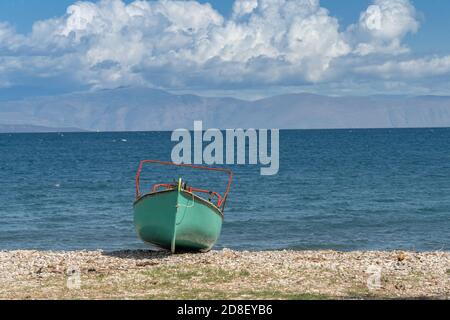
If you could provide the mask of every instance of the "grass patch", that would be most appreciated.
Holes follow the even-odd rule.
[[[239,281],[248,281],[252,274],[249,270],[245,269],[235,270],[226,270],[222,268],[203,267],[193,266],[179,268],[175,266],[173,267],[156,267],[146,270],[141,273],[152,280],[157,284],[151,286],[156,291],[146,295],[146,299],[175,299],[177,300],[184,299],[188,300],[193,299],[217,299],[221,300],[236,299],[243,299],[260,300],[271,299],[294,300],[318,300],[331,299],[330,296],[320,294],[292,292],[274,291],[266,287],[249,291],[248,289],[226,290],[219,290],[217,285]]]
[[[375,296],[374,292],[369,290],[366,286],[360,285],[355,285],[357,286],[353,286],[346,294],[347,298],[352,299],[361,299],[374,298]]]
[[[309,293],[287,292],[274,291],[264,290],[259,291],[254,291],[242,293],[243,296],[250,299],[269,299],[267,300],[273,299],[278,300],[276,299],[283,300],[323,300],[332,299],[332,297],[327,295],[321,294]]]
[[[178,290],[175,294],[151,295],[146,298],[152,300],[157,300],[159,299],[166,300],[170,299],[181,300],[203,299],[208,300],[237,300],[241,299],[250,300],[326,300],[334,298],[326,295],[309,293],[297,293],[293,292],[291,293],[265,290],[257,291],[228,292],[226,291],[202,289],[192,289],[188,290]]]
[[[450,275],[450,269],[447,269],[446,271],[447,275]]]
[[[175,268],[159,267],[147,270],[142,273],[146,276],[151,277],[156,280],[168,283],[184,282],[193,280],[204,283],[212,283],[219,282],[223,283],[230,282],[240,277],[246,277],[251,274],[246,270],[236,272],[230,271],[220,268],[200,268],[196,267],[184,268]]]
[[[242,270],[239,272],[239,276],[243,277],[247,277],[251,275],[251,273],[247,270]]]
[[[222,291],[203,289],[191,288],[193,289],[181,288],[177,288],[177,290],[173,290],[170,292],[166,292],[157,294],[153,294],[146,297],[149,300],[196,300],[200,299],[211,300],[223,300],[230,299],[230,294],[226,292]]]

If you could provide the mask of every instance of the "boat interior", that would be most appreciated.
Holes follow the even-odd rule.
[[[180,178],[177,183],[176,179],[171,183],[162,183],[153,185],[151,189],[151,193],[156,193],[161,191],[172,190],[177,190],[175,189],[183,190],[196,195],[200,197],[208,200],[208,202],[213,203],[216,207],[220,208],[222,204],[222,196],[217,192],[204,189],[196,188],[192,186],[188,185],[188,183]],[[200,195],[207,195],[207,197],[203,196]]]

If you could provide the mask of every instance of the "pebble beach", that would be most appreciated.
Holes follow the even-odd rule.
[[[93,251],[72,251],[62,252],[40,251],[0,251],[0,299],[406,299],[424,298],[429,299],[450,299],[450,252],[412,252],[396,251],[388,252],[368,251],[341,252],[333,251],[269,251],[253,252],[224,249],[203,254],[186,253],[173,255],[166,252],[154,251],[121,251],[115,252]]]

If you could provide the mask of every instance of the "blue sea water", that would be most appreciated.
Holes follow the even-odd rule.
[[[376,130],[311,130],[281,131],[280,136],[280,172],[274,176],[259,176],[259,166],[232,166],[235,175],[226,211],[222,234],[216,249],[225,247],[242,250],[293,249],[336,249],[341,250],[374,249],[450,250],[450,129],[382,129]],[[100,249],[111,250],[147,248],[136,236],[133,224],[134,178],[140,159],[170,160],[173,143],[168,132],[129,133],[0,134],[0,250],[19,249]],[[218,174],[189,172],[155,165],[144,170],[143,188],[149,188],[153,182],[168,182],[181,176],[197,187],[218,185],[222,191],[227,178]]]

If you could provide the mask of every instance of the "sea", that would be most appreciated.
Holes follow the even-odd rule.
[[[238,250],[308,250],[331,249],[346,251],[355,250],[450,250],[450,129],[375,129],[371,130],[288,130],[280,132],[279,161],[279,173],[272,176],[261,176],[260,165],[231,165],[234,175],[221,235],[215,249],[228,248]],[[135,199],[135,177],[139,162],[144,159],[171,160],[172,142],[170,132],[122,132],[118,133],[62,133],[0,134],[0,250],[28,249],[43,250],[85,250],[101,249],[107,251],[150,248],[138,238],[133,225],[133,203]],[[181,177],[192,186],[225,192],[227,176],[222,173],[154,165],[144,167],[141,186],[143,192],[150,190],[153,184],[171,182]]]

